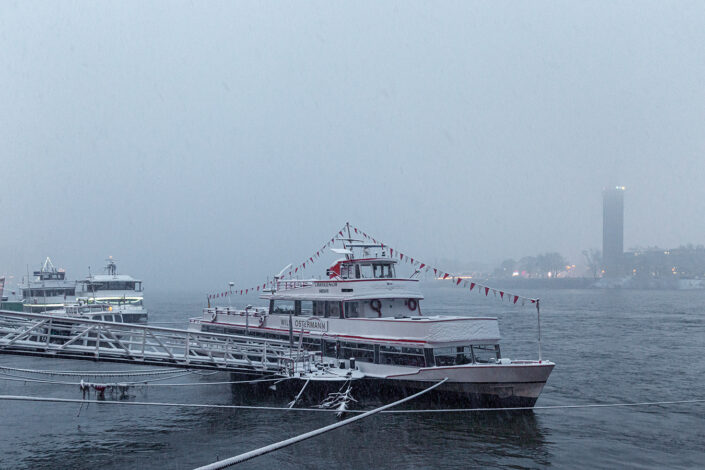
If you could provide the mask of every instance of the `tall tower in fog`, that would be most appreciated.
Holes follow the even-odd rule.
[[[603,268],[607,277],[616,277],[622,275],[623,245],[624,194],[625,186],[608,187],[603,190]]]

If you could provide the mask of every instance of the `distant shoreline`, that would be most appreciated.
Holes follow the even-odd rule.
[[[641,290],[705,290],[705,279],[639,279],[630,277],[616,279],[570,278],[488,278],[477,281],[483,284],[487,284],[497,288],[508,289],[618,289]],[[443,281],[438,281],[435,285],[443,285]]]

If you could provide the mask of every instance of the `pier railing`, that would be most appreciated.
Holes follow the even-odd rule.
[[[217,369],[227,371],[247,371],[257,373],[279,373],[283,375],[292,375],[311,367],[311,353],[290,348],[289,342],[249,336],[214,333],[140,325],[108,322],[53,315],[6,311],[0,311],[0,353],[25,354],[82,359],[89,359],[191,368]]]

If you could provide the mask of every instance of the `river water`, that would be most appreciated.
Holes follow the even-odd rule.
[[[398,468],[424,469],[482,467],[527,468],[705,468],[705,404],[643,407],[535,410],[531,412],[479,412],[475,413],[379,415],[240,465],[249,469],[325,468],[329,469]],[[548,290],[528,293],[542,298],[543,358],[557,363],[536,406],[705,399],[705,291]],[[143,468],[189,469],[266,445],[335,422],[331,414],[91,405],[0,401],[0,469],[114,469]],[[511,305],[458,289],[428,288],[423,306],[426,314],[491,315],[499,317],[504,358],[537,358],[535,309]],[[130,401],[233,404],[229,385],[132,389]],[[191,295],[149,295],[150,321],[185,326],[187,317],[198,315],[202,304]],[[0,355],[0,367],[69,370],[131,370],[137,366]],[[0,394],[81,398],[79,387],[0,380]],[[182,383],[228,380],[228,375],[189,375],[171,380]],[[50,380],[76,381],[80,378],[53,376]],[[261,397],[264,403],[283,405],[269,397]]]

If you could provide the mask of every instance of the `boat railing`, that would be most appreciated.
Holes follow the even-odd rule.
[[[203,312],[206,317],[211,318],[215,315],[231,315],[244,316],[248,315],[254,317],[259,317],[267,314],[267,310],[261,307],[254,307],[249,309],[232,307],[207,307],[203,308]]]
[[[289,290],[303,288],[307,287],[311,287],[314,285],[314,281],[290,280],[284,281],[277,281],[276,286],[276,290]]]

